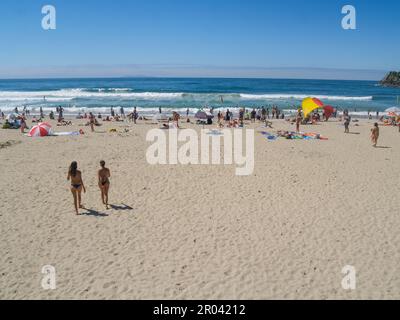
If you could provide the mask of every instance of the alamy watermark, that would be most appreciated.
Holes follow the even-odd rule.
[[[233,131],[229,129],[220,130],[201,130],[200,137],[197,131],[192,129],[184,129],[179,131],[176,129],[165,130],[159,129],[152,129],[147,134],[146,140],[154,143],[147,149],[146,156],[147,162],[152,165],[211,165],[230,165],[237,164],[236,175],[241,176],[248,176],[252,174],[254,170],[254,130],[249,129],[245,130],[237,129]],[[223,162],[222,159],[222,139],[223,141]],[[242,134],[245,133],[245,141]],[[179,146],[180,142],[185,144]]]
[[[343,266],[342,272],[345,276],[342,280],[342,288],[345,290],[356,290],[356,270],[354,266],[348,265],[344,267]]]
[[[356,8],[354,6],[350,5],[347,5],[342,8],[342,14],[344,14],[345,15],[342,20],[342,28],[345,30],[356,30],[357,28],[356,12]]]
[[[357,25],[356,8],[352,5],[346,5],[342,7],[341,13],[346,16],[342,17],[341,25],[344,30],[357,30]],[[42,28],[45,30],[56,30],[57,26],[56,17],[56,9],[54,5],[50,5],[43,6],[41,11],[44,16],[42,19]]]
[[[41,273],[44,275],[41,282],[41,285],[44,290],[55,290],[56,288],[56,271],[55,267],[50,265],[43,266]]]
[[[46,30],[56,30],[56,8],[52,5],[46,5],[42,7],[42,11],[41,11],[44,16],[42,19],[42,23],[41,24],[43,29]]]

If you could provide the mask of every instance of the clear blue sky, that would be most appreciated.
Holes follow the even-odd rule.
[[[319,68],[385,70],[400,69],[400,0],[321,0],[282,0],[276,1],[260,0],[52,0],[0,0],[0,77],[22,76],[25,69],[27,76],[48,72],[55,76],[72,75],[74,69],[79,75],[90,74],[95,67],[108,75],[125,75],[121,70],[151,76],[161,68],[173,76],[174,70],[196,73],[200,70],[209,70],[211,74],[216,69],[220,73],[247,75],[249,68]],[[41,27],[41,7],[47,4],[53,4],[57,10],[57,31],[44,31]],[[348,3],[357,8],[357,31],[343,30],[341,26],[341,8]]]

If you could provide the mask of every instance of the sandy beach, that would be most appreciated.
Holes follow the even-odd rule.
[[[83,129],[86,134],[79,136],[32,138],[24,136],[17,130],[0,130],[0,143],[10,142],[0,149],[1,176],[0,243],[0,299],[400,299],[400,220],[399,173],[400,153],[398,128],[382,127],[378,149],[371,146],[370,131],[375,120],[362,120],[357,127],[351,126],[351,134],[345,135],[343,126],[334,120],[315,126],[303,126],[301,131],[321,133],[330,140],[293,141],[281,138],[270,142],[259,133],[261,124],[248,124],[247,128],[255,129],[255,167],[252,175],[244,177],[235,176],[235,166],[176,165],[154,166],[148,164],[145,155],[150,143],[146,141],[147,131],[160,126],[142,123],[106,123],[91,134],[89,127],[81,127],[85,120],[74,120],[73,127],[55,127],[55,131],[72,131]],[[75,216],[67,173],[68,167],[73,160],[78,161],[87,190],[83,197],[84,209],[81,216]],[[112,173],[110,197],[111,209],[107,211],[101,201],[96,176],[100,160],[105,160]],[[347,291],[342,288],[342,268],[347,265],[355,266],[357,273],[357,289]],[[42,288],[42,268],[45,264],[56,267],[57,289],[47,291]],[[274,120],[272,130],[294,130],[294,126],[283,120]],[[182,122],[182,127],[199,130],[203,127]],[[109,133],[113,127],[118,133]]]

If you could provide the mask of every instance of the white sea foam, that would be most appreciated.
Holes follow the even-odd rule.
[[[317,98],[323,100],[346,101],[369,101],[374,100],[372,96],[357,97],[341,96],[318,95],[290,94],[261,94],[257,95],[253,94],[240,94],[241,98],[248,100],[288,100],[292,99],[297,100],[302,100],[308,97],[312,97]]]
[[[227,102],[232,99],[237,100],[301,100],[309,96],[313,96],[322,100],[345,101],[369,101],[374,100],[372,96],[357,97],[343,96],[315,95],[291,94],[250,94],[228,93],[224,94],[212,93],[192,93],[170,92],[131,92],[128,88],[92,89],[76,88],[74,89],[63,89],[55,91],[26,91],[22,92],[14,91],[0,91],[0,102],[38,102],[42,101],[53,102],[65,102],[77,99],[116,99],[127,100],[131,99],[155,101],[160,100],[168,100],[173,101],[179,99],[183,100],[212,101],[220,101],[222,96]]]
[[[22,92],[14,91],[0,91],[0,101],[44,101],[45,98],[48,102],[55,101],[66,101],[81,98],[87,98],[85,99],[96,98],[101,99],[101,98],[142,99],[149,100],[172,99],[182,98],[183,93],[174,93],[152,92],[144,92],[140,93],[134,92],[123,92],[123,90],[116,92],[92,92],[81,89],[64,89],[56,91],[32,91],[30,92],[26,91]]]

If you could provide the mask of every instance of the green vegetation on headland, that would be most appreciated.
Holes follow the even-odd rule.
[[[400,89],[400,72],[391,71],[393,72],[389,72],[380,83],[382,86],[389,87],[399,87]]]

